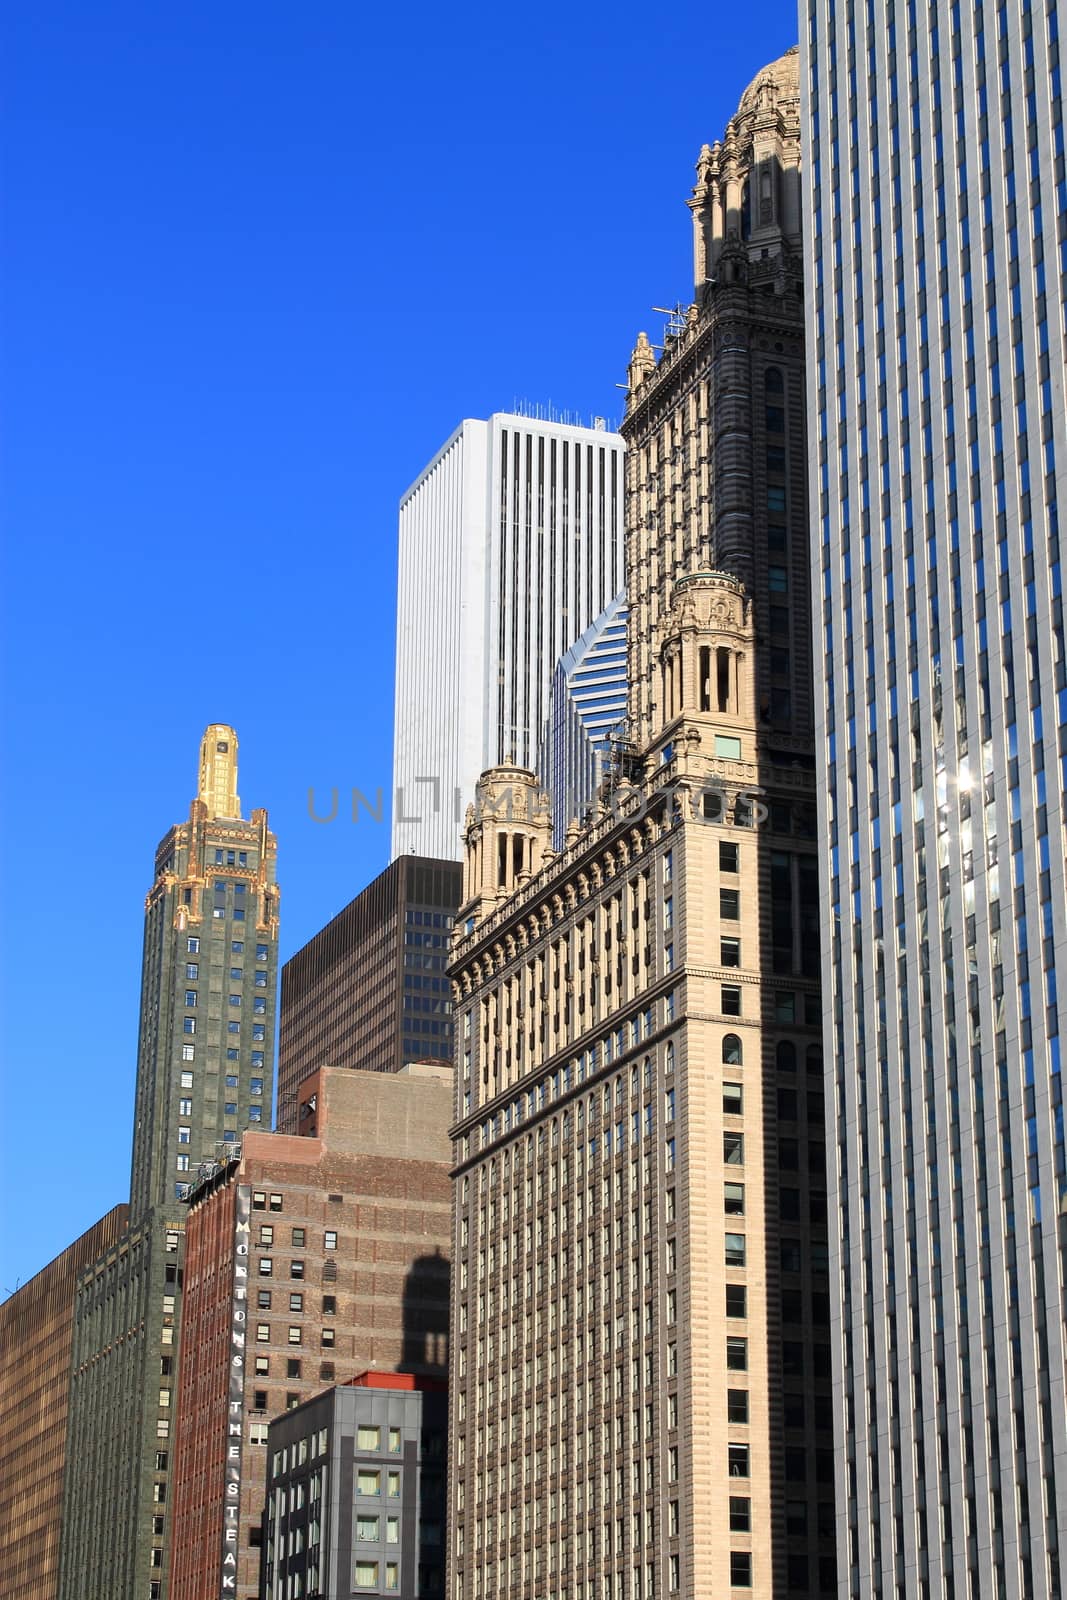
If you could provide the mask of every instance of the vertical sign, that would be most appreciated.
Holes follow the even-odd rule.
[[[251,1192],[250,1186],[237,1185],[235,1192],[235,1226],[230,1335],[228,1349],[228,1369],[229,1373],[224,1490],[224,1521],[222,1541],[220,1597],[236,1597],[238,1555],[246,1351]]]

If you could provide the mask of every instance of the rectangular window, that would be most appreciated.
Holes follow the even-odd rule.
[[[742,1337],[728,1336],[726,1342],[726,1365],[729,1370],[740,1371],[747,1371],[747,1339]]]
[[[739,1132],[726,1132],[723,1136],[723,1155],[724,1163],[740,1165],[744,1164],[744,1135]]]
[[[720,952],[721,966],[735,968],[740,967],[741,963],[740,941],[734,937],[720,939]]]
[[[291,1243],[294,1248],[300,1248],[304,1247],[306,1239],[306,1230],[302,1227],[293,1227],[291,1231]]]
[[[359,1449],[377,1451],[381,1448],[381,1428],[376,1426],[360,1425],[357,1429],[357,1445]]]
[[[200,941],[198,936],[190,936],[187,940],[187,951],[190,953],[199,953]]]
[[[290,1326],[288,1330],[288,1342],[292,1345],[299,1345],[302,1341],[302,1331],[300,1326]]]
[[[196,1018],[189,1016],[183,1017],[183,1032],[188,1035],[195,1035],[196,1027]]]
[[[724,1081],[722,1085],[723,1107],[723,1114],[741,1116],[743,1109],[743,1087],[741,1083]]]
[[[399,1428],[390,1427],[388,1431],[388,1449],[390,1453],[399,1453],[401,1449],[401,1432]]]
[[[726,1316],[733,1318],[744,1318],[747,1314],[747,1293],[745,1284],[726,1283],[725,1292]]]
[[[392,1561],[385,1562],[385,1582],[384,1586],[386,1591],[394,1591],[399,1589],[399,1563]]]
[[[387,1493],[389,1497],[399,1498],[401,1491],[401,1475],[399,1471],[394,1471],[390,1470],[387,1475]]]
[[[715,756],[723,759],[740,760],[742,752],[742,745],[739,737],[715,734]]]
[[[741,1587],[750,1588],[752,1584],[752,1552],[736,1551],[730,1551],[730,1581],[732,1587]]]
[[[730,1267],[744,1267],[746,1262],[746,1239],[744,1234],[731,1232],[725,1235],[725,1266]]]
[[[270,1328],[268,1324],[262,1323],[257,1323],[256,1336],[258,1342],[270,1342]]]
[[[271,1305],[272,1295],[270,1290],[260,1289],[257,1293],[257,1305],[259,1309],[270,1309]]]
[[[182,1061],[192,1061],[195,1057],[195,1047],[191,1044],[183,1044],[182,1049]],[[192,1078],[192,1074],[182,1072],[182,1087],[191,1087]]]
[[[256,1376],[264,1376],[269,1375],[270,1365],[269,1356],[263,1355],[256,1355],[254,1368]]]
[[[742,1015],[741,1006],[741,991],[740,987],[724,984],[721,988],[721,1011],[723,1015],[732,1016],[738,1016]]]
[[[732,1424],[747,1424],[749,1420],[749,1398],[748,1391],[736,1389],[729,1389],[727,1395],[727,1409],[728,1421]]]
[[[264,1276],[268,1276],[272,1275],[273,1266],[272,1265],[272,1258],[268,1257],[260,1257],[258,1265],[259,1275]]]
[[[321,1344],[322,1348],[333,1348],[335,1345],[335,1329],[324,1327],[321,1331]]]
[[[188,1154],[179,1154],[177,1158],[177,1170],[183,1172],[190,1171],[190,1158]]]
[[[303,1308],[303,1294],[299,1292],[292,1292],[289,1297],[289,1308],[291,1312],[302,1312]]]
[[[324,1235],[324,1250],[335,1250],[337,1247],[337,1232],[333,1230],[327,1230]]]
[[[290,1262],[290,1276],[294,1279],[302,1279],[304,1275],[305,1262],[300,1259],[295,1259]]]
[[[729,1521],[730,1531],[737,1532],[749,1532],[751,1528],[751,1503],[749,1498],[731,1496],[729,1502]]]
[[[353,1588],[358,1589],[376,1590],[379,1585],[379,1563],[375,1561],[359,1560],[355,1562]]]
[[[191,1098],[181,1098],[179,1101],[179,1115],[189,1117],[192,1113],[192,1102]]]
[[[740,1443],[728,1443],[728,1469],[730,1477],[749,1477],[750,1473],[749,1458],[749,1445]]]
[[[734,921],[739,920],[739,891],[731,889],[720,889],[720,916],[721,920]]]
[[[381,1472],[376,1469],[362,1467],[358,1470],[357,1479],[357,1493],[361,1495],[374,1496],[379,1496],[381,1492]]]
[[[357,1542],[377,1542],[380,1538],[380,1520],[379,1516],[361,1514],[356,1517],[356,1536]],[[377,1489],[371,1492],[378,1493]]]
[[[725,1183],[724,1188],[724,1209],[726,1215],[744,1215],[744,1184],[732,1183]]]
[[[263,1079],[254,1077],[250,1080],[249,1091],[251,1095],[261,1095],[263,1091]]]

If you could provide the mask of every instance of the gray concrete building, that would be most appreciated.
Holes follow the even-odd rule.
[[[369,1371],[310,1400],[269,1424],[261,1600],[286,1600],[297,1594],[340,1600],[362,1593],[394,1595],[400,1600],[436,1600],[444,1595],[445,1469],[447,1421],[447,1385],[443,1380]]]
[[[1064,854],[1067,712],[1059,507],[1067,498],[1067,419],[1064,406],[1067,206],[1058,4],[812,1],[801,6],[804,112],[812,542],[824,874],[825,981],[829,1002],[830,1185],[836,1407],[844,1445],[839,1461],[841,1594],[938,1600],[1012,1600],[1063,1595],[1062,1551],[1067,1532],[1067,1409],[1064,1312],[1067,1193],[1058,985],[1067,954]]]

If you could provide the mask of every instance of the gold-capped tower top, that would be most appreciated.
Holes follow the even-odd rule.
[[[225,724],[210,724],[206,730],[201,741],[199,773],[198,798],[206,807],[209,817],[239,819],[241,815],[241,804],[237,791],[238,769],[238,739],[234,728]]]

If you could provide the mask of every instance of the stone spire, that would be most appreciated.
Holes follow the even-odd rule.
[[[241,815],[240,799],[237,793],[238,761],[238,739],[235,731],[230,725],[212,723],[205,731],[200,748],[198,799],[206,808],[208,817],[239,819]]]

